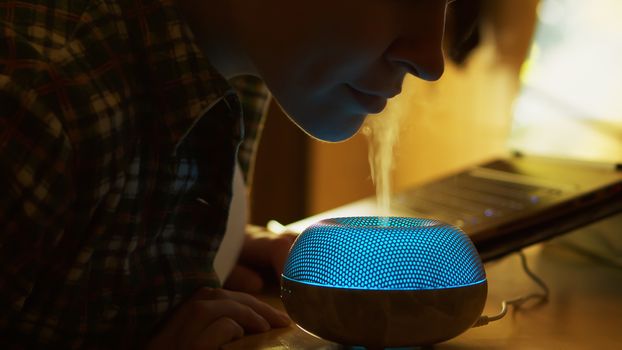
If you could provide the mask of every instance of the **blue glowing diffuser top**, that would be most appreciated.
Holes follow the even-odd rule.
[[[461,287],[484,282],[486,278],[480,257],[468,236],[458,228],[435,220],[414,218],[388,217],[347,217],[323,220],[307,228],[298,238],[292,247],[284,268],[283,277],[301,283],[339,288],[382,290],[411,290],[434,289]]]

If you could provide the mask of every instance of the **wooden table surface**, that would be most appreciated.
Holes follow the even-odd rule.
[[[564,238],[535,246],[525,250],[530,268],[545,281],[550,289],[549,303],[517,311],[510,310],[505,318],[486,326],[472,329],[449,341],[436,345],[436,349],[622,349],[622,265],[595,255],[581,253],[567,245]],[[521,267],[518,255],[514,254],[485,265],[489,284],[489,292],[484,314],[491,315],[500,312],[500,301],[540,291],[538,287],[525,273]],[[245,349],[342,349],[342,346],[313,337],[292,324],[289,328],[276,329],[266,333],[247,336],[226,346],[227,350]],[[282,310],[282,305],[276,293],[269,293],[259,297]],[[591,234],[590,232],[579,232],[572,235]],[[622,241],[622,228],[617,237]]]

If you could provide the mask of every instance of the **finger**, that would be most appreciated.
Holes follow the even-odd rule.
[[[254,297],[251,295],[245,293],[230,291],[222,289],[203,289],[204,296],[208,299],[220,297],[221,298],[229,298],[234,300],[249,307],[266,320],[273,327],[286,327],[292,322],[284,312],[278,310]]]
[[[244,331],[242,327],[232,319],[225,317],[223,317],[210,324],[207,328],[206,327],[203,331],[190,347],[190,349],[212,350],[218,349],[223,345],[244,336]]]
[[[263,280],[259,274],[252,270],[242,265],[236,265],[231,272],[224,285],[226,289],[238,291],[248,293],[259,293],[262,289],[264,285]]]
[[[251,333],[265,332],[271,328],[269,322],[252,308],[233,299],[214,299],[210,300],[202,300],[189,302],[187,307],[191,309],[187,312],[188,317],[185,321],[180,340],[187,339],[193,339],[200,335],[207,327],[221,318],[225,317],[231,319],[244,328],[245,331]]]
[[[163,336],[174,337],[181,333],[186,323],[189,320],[197,317],[193,316],[194,308],[189,305],[194,302],[209,299],[208,296],[214,288],[206,287],[201,287],[193,295],[181,304],[168,320],[161,334]]]

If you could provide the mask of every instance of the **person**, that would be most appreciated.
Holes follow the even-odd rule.
[[[343,141],[357,132],[367,115],[381,112],[389,98],[399,94],[406,73],[431,81],[441,78],[444,68],[442,44],[448,0],[317,0],[313,1],[255,0],[82,0],[57,2],[5,0],[0,3],[0,193],[0,335],[5,348],[15,347],[197,349],[215,349],[246,334],[288,325],[287,316],[248,294],[223,288],[211,265],[225,230],[236,162],[249,182],[255,147],[267,101],[272,96],[288,116],[312,137],[328,141]],[[262,232],[247,236],[240,259],[247,268],[235,268],[230,277],[236,289],[256,291],[259,276],[247,267],[271,268],[278,274],[293,239]]]

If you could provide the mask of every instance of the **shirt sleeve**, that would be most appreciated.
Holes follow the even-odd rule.
[[[20,312],[36,281],[41,268],[49,264],[47,258],[63,235],[65,223],[70,212],[70,206],[75,196],[71,169],[72,147],[60,121],[39,99],[35,90],[21,87],[14,84],[9,76],[0,74],[0,191],[2,200],[0,202],[0,313],[3,317]]]
[[[249,76],[239,76],[229,81],[238,94],[242,106],[244,122],[244,139],[238,151],[238,161],[240,165],[247,188],[250,188],[250,183],[252,178],[255,158],[269,103],[271,99],[271,95],[264,82],[257,77]]]

